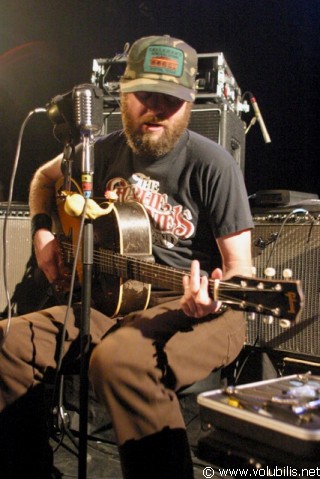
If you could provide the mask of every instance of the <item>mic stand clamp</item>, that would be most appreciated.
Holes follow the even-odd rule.
[[[75,153],[75,150],[73,142],[69,143],[70,142],[66,143],[63,151],[62,168],[64,172],[64,182],[62,188],[63,190],[67,191],[71,191],[72,175],[72,165]]]

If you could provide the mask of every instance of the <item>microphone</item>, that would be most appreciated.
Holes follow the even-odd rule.
[[[94,143],[93,136],[101,130],[103,117],[103,95],[102,90],[91,84],[83,84],[73,88],[73,94],[74,118],[76,126],[79,129],[82,140],[82,172],[81,176],[82,184],[82,190],[85,198],[91,198],[93,191],[93,182],[94,164],[92,143]]]
[[[269,143],[272,141],[271,140],[266,127],[263,119],[258,105],[256,99],[253,95],[250,95],[250,99],[255,115],[255,116],[259,123],[260,127],[265,143]]]
[[[102,90],[91,84],[83,84],[74,88],[73,92],[74,112],[74,120],[82,135],[93,135],[98,133],[102,129],[103,115],[103,94]]]

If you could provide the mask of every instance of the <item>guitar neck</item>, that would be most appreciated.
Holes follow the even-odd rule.
[[[189,275],[189,273],[167,266],[154,263],[148,260],[139,258],[139,254],[137,257],[128,256],[104,250],[100,250],[95,254],[100,266],[100,271],[107,274],[114,275],[127,279],[131,279],[142,282],[151,284],[155,287],[183,293],[183,287],[182,280],[184,275]]]
[[[240,276],[236,276],[227,281],[209,279],[209,293],[212,298],[228,304],[234,309],[272,315],[278,318],[285,318],[290,321],[295,321],[301,312],[303,301],[303,295],[299,281],[269,280]],[[172,291],[179,294],[183,292],[183,276],[190,276],[190,272],[178,270],[172,267],[156,264],[146,260],[144,255],[127,256],[119,253],[100,248],[94,250],[94,264],[99,273],[117,277],[127,280],[135,280],[142,283],[147,283],[155,287]],[[68,253],[69,259],[72,254],[72,244],[61,242],[62,250]]]
[[[93,254],[95,265],[101,273],[126,279],[132,279],[144,283],[148,283],[157,288],[172,291],[179,293],[183,293],[183,277],[186,275],[190,277],[190,272],[179,270],[175,268],[159,264],[153,262],[153,257],[146,259],[145,255],[128,256],[115,252],[103,249],[95,249]],[[70,257],[72,247],[69,242],[60,241],[60,243],[64,252]],[[216,284],[214,280],[209,280],[209,292],[214,298],[214,291],[216,288]]]

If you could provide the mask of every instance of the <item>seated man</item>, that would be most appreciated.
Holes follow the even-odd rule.
[[[123,130],[111,133],[97,140],[94,147],[95,168],[93,189],[95,197],[105,197],[116,192],[119,202],[137,202],[142,204],[149,216],[152,238],[152,248],[156,263],[191,273],[182,276],[178,290],[165,291],[158,287],[153,290],[147,308],[131,312],[119,321],[93,308],[90,317],[91,338],[89,376],[97,397],[105,406],[111,416],[118,444],[124,478],[193,478],[193,469],[185,427],[176,393],[183,388],[205,377],[213,370],[227,365],[237,357],[245,340],[245,323],[243,313],[233,311],[214,299],[209,293],[209,277],[220,280],[229,278],[236,274],[251,275],[251,230],[253,225],[242,175],[236,162],[221,146],[187,129],[195,94],[197,54],[186,42],[165,35],[146,37],[135,42],[129,52],[126,69],[120,83]],[[2,341],[0,364],[0,416],[9,415],[14,404],[29,396],[46,378],[48,371],[56,368],[62,328],[65,317],[65,306],[56,306],[33,314],[12,318],[9,333]],[[51,284],[64,279],[65,271],[58,242],[51,230],[51,213],[55,203],[55,183],[64,176],[64,162],[61,155],[42,166],[36,171],[30,187],[30,209],[32,217],[34,247],[39,267],[43,270]],[[79,305],[75,305],[68,321],[63,363],[71,364],[78,359],[75,343],[79,338]],[[75,161],[73,172],[75,179],[81,178],[81,161]],[[4,320],[0,325],[2,339],[7,326]],[[19,422],[14,426],[19,432]]]

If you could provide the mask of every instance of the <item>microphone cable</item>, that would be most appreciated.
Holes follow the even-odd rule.
[[[0,345],[0,349],[2,348],[9,333],[11,321],[12,313],[12,306],[11,301],[8,281],[7,266],[8,255],[7,246],[7,234],[8,218],[10,214],[12,202],[13,195],[13,191],[19,160],[20,154],[23,135],[27,124],[31,117],[35,114],[42,113],[46,113],[46,108],[36,108],[30,111],[24,120],[20,128],[15,156],[14,159],[13,167],[9,185],[9,190],[7,206],[4,221],[2,240],[3,248],[3,276],[4,288],[6,297],[8,314],[7,315],[7,324],[4,336]]]

